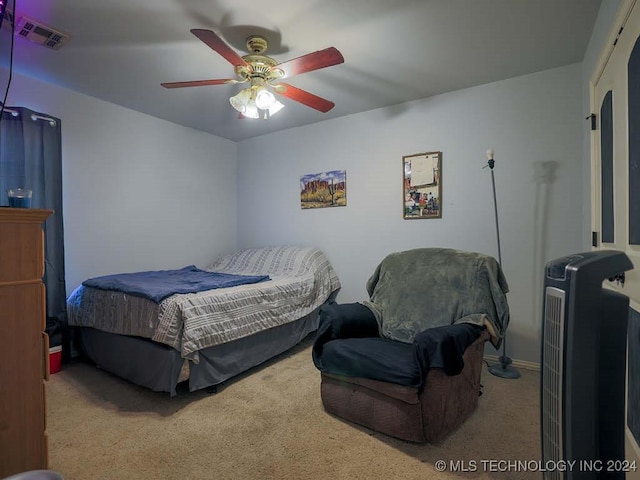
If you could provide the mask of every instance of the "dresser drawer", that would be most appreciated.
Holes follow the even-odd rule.
[[[44,244],[42,227],[38,224],[17,223],[19,224],[0,223],[0,284],[37,280],[41,280],[44,273]]]

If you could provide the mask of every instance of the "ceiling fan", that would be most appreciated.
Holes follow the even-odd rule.
[[[344,62],[343,56],[334,46],[280,63],[264,54],[268,46],[267,40],[263,36],[257,35],[250,36],[245,40],[249,55],[241,56],[230,47],[213,31],[204,29],[191,29],[192,33],[234,66],[237,79],[218,79],[164,83],[160,84],[166,88],[175,88],[243,83],[247,82],[251,85],[230,98],[231,105],[240,113],[241,117],[258,118],[262,115],[266,119],[285,106],[277,100],[270,89],[282,96],[293,100],[324,113],[332,109],[335,103],[278,80],[336,65]]]

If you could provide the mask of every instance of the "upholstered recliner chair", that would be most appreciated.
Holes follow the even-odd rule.
[[[326,411],[339,417],[394,437],[413,442],[438,442],[464,422],[477,408],[485,342],[489,340],[498,348],[509,320],[509,310],[506,298],[508,286],[500,266],[493,257],[471,252],[439,248],[423,248],[391,254],[384,259],[367,282],[368,302],[326,305],[320,311],[320,324],[313,346],[313,361],[321,373],[321,398]]]

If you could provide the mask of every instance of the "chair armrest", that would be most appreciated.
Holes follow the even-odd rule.
[[[469,323],[458,323],[450,325],[430,328],[419,333],[414,339],[413,343],[415,356],[421,371],[425,375],[430,368],[440,368],[448,375],[458,375],[464,367],[463,355],[468,346],[474,343],[483,332],[485,327]]]
[[[318,360],[322,353],[322,348],[324,344],[332,340],[343,338],[379,337],[378,323],[374,315],[369,308],[359,303],[342,304],[332,303],[321,306],[319,313],[319,326],[315,337],[312,354],[314,361],[318,366]]]
[[[321,307],[319,314],[319,330],[331,330],[331,339],[344,338],[355,338],[379,336],[378,324],[372,311],[368,308],[360,303],[339,304],[335,303],[331,303]]]

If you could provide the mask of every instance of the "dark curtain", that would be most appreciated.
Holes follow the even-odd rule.
[[[47,300],[47,317],[66,324],[66,295],[64,266],[62,176],[61,123],[60,119],[19,107],[7,107],[12,112],[4,111],[0,124],[0,206],[8,206],[7,189],[20,187],[31,189],[33,193],[31,208],[50,209],[55,212],[46,220],[44,227],[45,237],[45,281]]]

